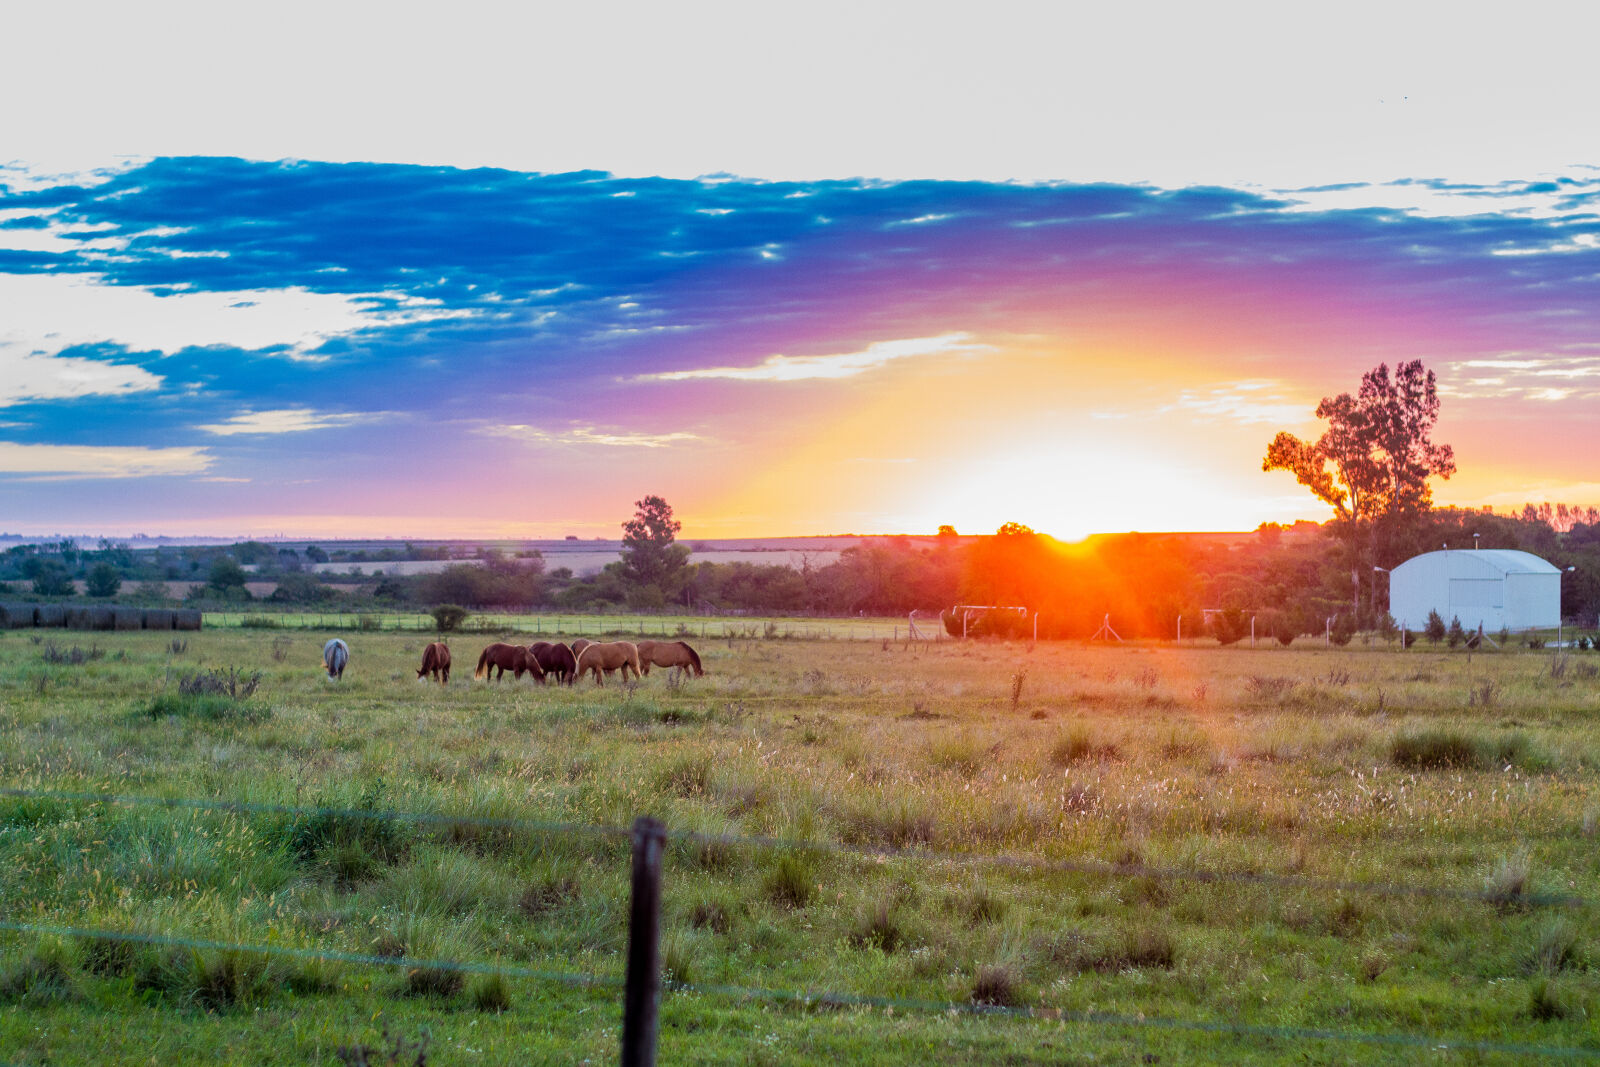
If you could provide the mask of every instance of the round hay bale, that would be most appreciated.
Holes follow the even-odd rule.
[[[35,613],[36,606],[30,603],[13,603],[0,604],[0,616],[3,616],[4,624],[7,628],[31,628],[36,624]]]
[[[143,619],[143,610],[136,607],[117,606],[112,609],[114,618],[114,629],[120,631],[138,630],[142,627]]]
[[[156,630],[169,631],[173,629],[173,618],[174,612],[170,609],[146,609],[143,613],[143,628],[147,630]]]
[[[90,619],[89,628],[96,630],[112,630],[115,624],[114,609],[108,605],[96,605],[90,609]]]
[[[40,627],[61,627],[65,624],[66,606],[58,603],[36,605],[35,614],[35,624]]]
[[[173,611],[173,630],[190,630],[197,631],[201,629],[203,616],[201,611],[197,609],[179,609]]]
[[[64,625],[70,629],[84,630],[90,628],[90,618],[92,609],[87,606],[68,605],[65,611]]]

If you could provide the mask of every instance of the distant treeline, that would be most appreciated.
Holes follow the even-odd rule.
[[[1014,524],[981,538],[876,538],[842,551],[832,563],[796,567],[745,563],[672,563],[654,569],[648,582],[624,559],[582,578],[564,567],[549,570],[536,552],[508,556],[489,548],[435,573],[415,575],[318,575],[306,566],[334,554],[320,550],[286,551],[262,542],[134,551],[106,542],[91,550],[69,543],[14,548],[0,555],[0,595],[155,605],[166,604],[167,582],[196,582],[186,601],[190,607],[233,607],[252,598],[246,582],[276,583],[266,603],[337,610],[396,608],[426,610],[440,604],[578,612],[608,610],[814,615],[903,615],[915,609],[936,612],[958,603],[1022,606],[1038,614],[1041,637],[1088,637],[1108,614],[1121,636],[1172,636],[1177,617],[1184,616],[1186,633],[1198,633],[1202,616],[1225,630],[1250,614],[1272,632],[1322,633],[1331,618],[1344,628],[1378,628],[1387,610],[1387,576],[1351,558],[1350,540],[1330,524],[1299,523],[1289,528],[1270,524],[1239,537],[1121,533],[1068,545]],[[1570,522],[1565,512],[1554,522],[1536,508],[1514,515],[1437,508],[1396,530],[1383,531],[1376,557],[1384,568],[1443,545],[1523,549],[1573,571],[1562,580],[1562,615],[1592,628],[1600,611],[1600,522]],[[85,581],[89,592],[76,595],[72,580]]]

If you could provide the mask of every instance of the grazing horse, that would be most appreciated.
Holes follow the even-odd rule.
[[[433,679],[447,686],[451,665],[451,655],[448,646],[442,642],[435,642],[427,645],[423,651],[422,665],[417,674],[419,681],[426,675],[431,675]]]
[[[328,641],[325,645],[323,651],[323,658],[328,678],[335,680],[339,680],[349,660],[349,650],[345,641],[336,638]]]
[[[544,671],[546,675],[553,675],[559,681],[572,686],[576,676],[576,658],[571,648],[561,643],[539,642],[529,646],[529,655]]]
[[[675,671],[681,668],[687,673],[691,672],[697,677],[705,675],[699,656],[685,641],[640,641],[637,646],[643,673],[648,676],[651,665],[671,668]]]
[[[499,680],[508,669],[513,671],[515,679],[519,679],[524,672],[531,672],[542,681],[544,672],[529,655],[526,647],[502,643],[493,643],[485,648],[479,658],[474,677]],[[499,674],[492,674],[497,668]]]
[[[595,643],[585,638],[581,637],[570,642],[570,647],[575,657],[580,655],[585,647]]]
[[[586,672],[593,671],[597,684],[603,685],[602,670],[606,673],[621,668],[623,682],[626,682],[630,668],[637,679],[641,674],[637,647],[632,642],[617,641],[604,643],[588,643],[576,656],[576,675],[581,678]]]

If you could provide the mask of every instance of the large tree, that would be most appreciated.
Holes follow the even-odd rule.
[[[689,550],[673,543],[682,523],[674,519],[672,509],[663,498],[651,494],[635,503],[637,509],[632,519],[623,524],[622,564],[625,578],[642,589],[651,586],[662,596],[673,597],[681,586]]]
[[[1392,534],[1431,510],[1430,476],[1448,477],[1456,471],[1451,445],[1434,445],[1429,436],[1437,420],[1440,405],[1435,374],[1418,360],[1398,365],[1392,378],[1385,363],[1364,374],[1356,397],[1346,393],[1323,399],[1316,410],[1317,417],[1328,421],[1328,430],[1315,442],[1305,442],[1287,432],[1280,432],[1269,446],[1261,469],[1289,471],[1318,498],[1331,506],[1350,547],[1354,603],[1359,609],[1361,581],[1378,561],[1380,530]]]

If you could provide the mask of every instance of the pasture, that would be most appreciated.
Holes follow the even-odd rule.
[[[625,839],[553,826],[618,827],[651,813],[673,830],[664,879],[662,963],[680,989],[662,994],[661,1062],[1525,1063],[1552,1049],[1600,1057],[1600,655],[1040,644],[763,639],[759,632],[699,641],[705,677],[570,687],[474,681],[465,669],[494,635],[449,637],[457,667],[447,687],[416,680],[427,633],[343,633],[352,654],[342,682],[324,677],[321,632],[229,629],[186,634],[14,631],[0,635],[0,788],[181,799],[174,806],[0,794],[0,1062],[414,1063],[494,1064],[615,1060],[629,880]],[[831,993],[798,1004],[763,991]],[[590,987],[538,975],[595,976]]]

